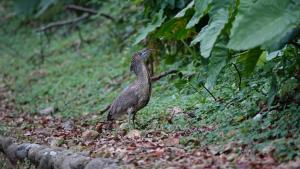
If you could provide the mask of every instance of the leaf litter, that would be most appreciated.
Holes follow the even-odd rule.
[[[119,130],[111,131],[103,129],[103,124],[89,125],[88,118],[84,117],[76,119],[64,119],[59,116],[44,115],[23,113],[10,114],[14,111],[13,104],[6,99],[7,90],[2,87],[0,89],[0,115],[1,125],[7,127],[4,134],[14,137],[23,142],[33,142],[39,144],[45,144],[54,147],[62,147],[86,153],[93,157],[103,157],[116,159],[123,168],[190,168],[194,169],[207,168],[257,168],[261,169],[280,168],[295,168],[299,167],[300,159],[283,164],[278,163],[272,156],[272,151],[267,151],[264,153],[257,153],[248,148],[246,144],[235,142],[231,142],[225,145],[197,146],[192,147],[180,144],[180,139],[190,135],[194,132],[209,132],[215,129],[211,127],[195,128],[167,133],[161,130],[154,130],[142,131],[134,129],[129,131]]]

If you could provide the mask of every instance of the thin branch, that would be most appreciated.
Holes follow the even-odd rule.
[[[90,15],[86,13],[81,16],[77,18],[69,20],[64,20],[56,22],[53,22],[45,26],[40,28],[41,29],[35,30],[38,32],[42,32],[54,27],[60,27],[65,25],[74,24],[83,20],[87,19]]]
[[[79,11],[83,12],[88,13],[91,15],[97,15],[98,13],[96,10],[92,9],[79,6],[75,5],[68,5],[67,4],[66,9],[71,10]],[[115,20],[113,17],[107,14],[103,13],[99,13],[99,15],[113,21]]]
[[[161,73],[160,75],[154,76],[151,77],[151,82],[153,82],[157,81],[166,76],[170,74],[174,74],[178,72],[179,71],[175,69],[171,69],[171,70]]]
[[[80,11],[85,12],[90,14],[95,15],[98,13],[96,10],[92,9],[79,6],[71,4],[72,5],[68,5],[67,4],[66,9],[71,10]]]
[[[201,92],[194,86],[190,83],[188,82],[189,85],[201,96]]]
[[[237,64],[232,63],[234,67],[238,74],[239,78],[239,82],[238,86],[239,90],[241,90],[241,86],[242,78],[239,70],[236,65]]]
[[[201,86],[211,95],[213,99],[217,102],[218,100],[210,91],[210,90],[205,87],[206,86],[201,83]]]

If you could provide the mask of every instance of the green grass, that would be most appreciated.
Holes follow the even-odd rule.
[[[44,63],[39,63],[40,41],[40,36],[26,27],[20,28],[17,34],[9,34],[1,32],[0,36],[5,43],[9,44],[22,55],[18,55],[6,48],[0,52],[0,72],[13,91],[18,109],[29,113],[34,113],[46,107],[53,106],[57,109],[56,113],[66,117],[77,117],[81,115],[98,112],[112,101],[122,89],[128,85],[134,78],[129,71],[130,55],[140,47],[132,47],[130,43],[123,49],[119,51],[117,46],[108,34],[109,28],[102,25],[101,29],[94,30],[92,25],[82,26],[83,37],[87,39],[93,39],[91,43],[83,43],[79,54],[74,45],[78,40],[77,31],[63,36],[64,29],[51,36],[51,40],[45,49],[45,58]],[[208,132],[195,132],[190,136],[182,139],[183,144],[191,139],[197,139],[202,146],[213,144],[223,144],[233,141],[241,141],[258,150],[262,150],[267,144],[276,146],[275,156],[282,160],[292,159],[299,156],[300,135],[299,131],[300,125],[300,105],[289,104],[283,111],[274,111],[264,112],[262,119],[257,121],[252,119],[259,111],[258,102],[266,100],[266,96],[261,93],[266,93],[268,89],[268,79],[260,77],[258,73],[253,77],[243,81],[242,90],[238,92],[237,85],[237,79],[228,73],[223,73],[213,91],[215,97],[222,98],[223,102],[217,102],[202,88],[196,85],[197,91],[188,84],[184,84],[177,88],[180,81],[177,77],[163,79],[153,84],[153,91],[151,100],[147,107],[140,111],[137,117],[139,123],[144,124],[151,119],[155,119],[142,130],[155,129],[160,129],[171,132],[190,128],[208,126],[215,130]],[[170,114],[169,110],[175,106],[195,114],[194,119],[181,112],[173,118],[173,123],[169,124],[166,120]],[[183,72],[192,69],[199,70],[190,66],[180,68]],[[157,70],[164,70],[167,66],[160,65]],[[104,121],[104,115],[99,118]],[[13,24],[7,26],[13,27]]]

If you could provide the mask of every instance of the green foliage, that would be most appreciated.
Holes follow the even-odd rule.
[[[137,44],[147,37],[146,45],[158,49],[159,56],[154,56],[155,72],[157,74],[170,68],[177,68],[181,72],[177,76],[167,77],[153,84],[153,92],[149,105],[138,113],[137,120],[145,127],[140,129],[156,129],[173,132],[198,128],[209,128],[209,131],[196,131],[186,137],[180,138],[183,145],[193,145],[191,140],[196,140],[198,145],[224,144],[231,141],[242,141],[260,151],[267,145],[277,145],[275,156],[282,160],[292,159],[299,156],[299,130],[299,107],[300,93],[299,85],[300,51],[296,46],[299,42],[299,36],[296,36],[299,28],[299,3],[292,0],[283,1],[251,0],[198,0],[192,1],[176,0],[153,0],[115,1],[73,1],[84,5],[93,4],[97,7],[104,6],[101,11],[112,15],[117,20],[113,22],[108,21],[99,23],[98,19],[79,25],[83,39],[78,47],[78,31],[61,29],[48,37],[44,51],[46,58],[42,65],[36,61],[41,54],[41,35],[31,31],[35,28],[32,24],[25,25],[15,32],[11,31],[16,27],[14,20],[6,22],[5,28],[1,28],[0,72],[4,74],[15,95],[18,108],[23,111],[33,113],[50,106],[57,108],[55,113],[69,117],[78,116],[97,112],[108,104],[133,78],[129,73],[128,66],[131,54],[143,46],[133,46],[132,41]],[[41,16],[61,6],[65,1],[42,1],[35,2],[34,9],[22,7],[30,17]],[[169,120],[171,108],[180,107],[183,111],[173,116],[172,124]],[[216,97],[217,101],[201,86],[204,85]],[[54,12],[48,16],[67,17]],[[104,119],[103,115],[91,122],[94,123]],[[261,114],[261,118],[255,119],[257,114]],[[27,5],[34,4],[29,0]]]
[[[211,56],[210,61],[208,65],[208,76],[205,85],[209,90],[216,84],[217,78],[220,73],[227,64],[227,63],[230,59],[229,51],[226,48],[226,40],[224,37],[223,40],[218,42],[215,46]]]
[[[242,6],[240,9],[235,21],[234,21],[229,43],[227,47],[237,50],[244,50],[253,48],[258,46],[262,46],[269,50],[277,50],[281,48],[289,40],[294,37],[285,38],[292,31],[299,26],[300,14],[300,4],[298,4],[292,0],[286,0],[284,1],[280,0],[272,1],[264,0],[260,0],[252,4],[248,3],[249,6]]]
[[[163,22],[164,22],[165,18],[164,16],[163,18],[163,10],[160,10],[160,11],[154,19],[153,23],[148,24],[147,27],[141,29],[141,31],[138,36],[137,36],[135,41],[134,44],[137,44],[147,37],[148,34],[152,32],[157,28],[160,27]]]
[[[204,58],[208,58],[209,57],[214,46],[218,37],[223,29],[228,19],[228,11],[224,10],[225,9],[221,9],[217,11],[211,16],[210,23],[206,26],[202,28],[202,29],[196,37],[191,43],[192,45],[198,43],[196,42],[200,42],[200,48],[201,54]]]
[[[19,15],[23,15],[28,16],[32,14],[33,14],[34,11],[38,5],[40,1],[41,0],[30,0],[26,1],[20,0],[14,0],[15,12]]]
[[[244,68],[243,67],[242,73],[243,75],[248,76],[253,72],[255,68],[262,53],[262,50],[261,50],[257,48],[249,50],[244,53],[240,54],[238,59],[237,62],[242,64]]]
[[[62,11],[63,4],[62,6],[63,3],[69,1],[67,0],[63,1],[51,0],[30,0],[26,1],[20,0],[14,0],[14,4],[16,13],[19,17],[24,18],[29,18],[33,16],[36,18],[45,16],[46,14],[51,12],[50,10],[59,7],[57,8],[61,8]]]
[[[165,11],[164,15],[166,19],[160,25],[151,30],[151,34],[144,32],[143,37],[147,37],[151,40],[164,39],[184,42],[184,44],[189,43],[193,46],[200,42],[199,51],[197,51],[198,47],[190,48],[188,46],[186,51],[177,51],[185,53],[187,51],[194,56],[204,57],[198,60],[202,61],[199,65],[207,67],[206,72],[206,81],[205,86],[210,89],[215,85],[219,74],[225,67],[233,62],[236,63],[240,71],[240,76],[248,78],[256,67],[265,66],[269,56],[267,53],[276,50],[283,52],[286,50],[284,47],[287,43],[293,41],[299,45],[297,41],[299,32],[300,16],[300,4],[293,0],[282,1],[278,0],[273,2],[265,0],[258,1],[246,0],[245,1],[233,0],[220,1],[214,0],[206,0],[202,1],[191,1],[183,8],[172,16],[169,8],[159,8]],[[179,43],[165,43],[165,45],[177,45],[171,48],[181,49]],[[274,90],[270,90],[269,100],[273,100]],[[271,63],[266,66],[273,66],[275,69],[279,67]],[[295,60],[299,53],[297,53],[290,59]],[[138,42],[142,40],[139,36]],[[279,90],[274,94],[277,95]],[[197,74],[205,74],[199,72]],[[298,62],[296,67],[299,67]],[[295,76],[290,74],[288,76]]]
[[[268,98],[267,103],[269,107],[271,106],[273,102],[278,91],[278,87],[277,82],[278,84],[276,77],[277,76],[272,76],[272,78],[269,91],[268,94]]]
[[[186,27],[189,28],[191,28],[196,25],[203,16],[208,13],[210,2],[211,4],[212,0],[204,0],[202,1],[196,0],[195,5],[195,13],[191,19],[188,23]],[[192,2],[194,2],[193,0]]]

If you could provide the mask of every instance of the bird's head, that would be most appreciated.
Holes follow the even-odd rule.
[[[134,54],[134,57],[138,59],[142,59],[143,61],[148,60],[146,59],[150,56],[151,52],[155,49],[144,48],[146,49],[143,49],[139,51]]]
[[[147,60],[151,53],[154,49],[150,49],[146,48],[144,49],[143,49],[133,54],[135,55],[132,56],[132,60],[130,68],[131,71],[135,71],[135,69],[138,64],[139,63],[143,62]]]

